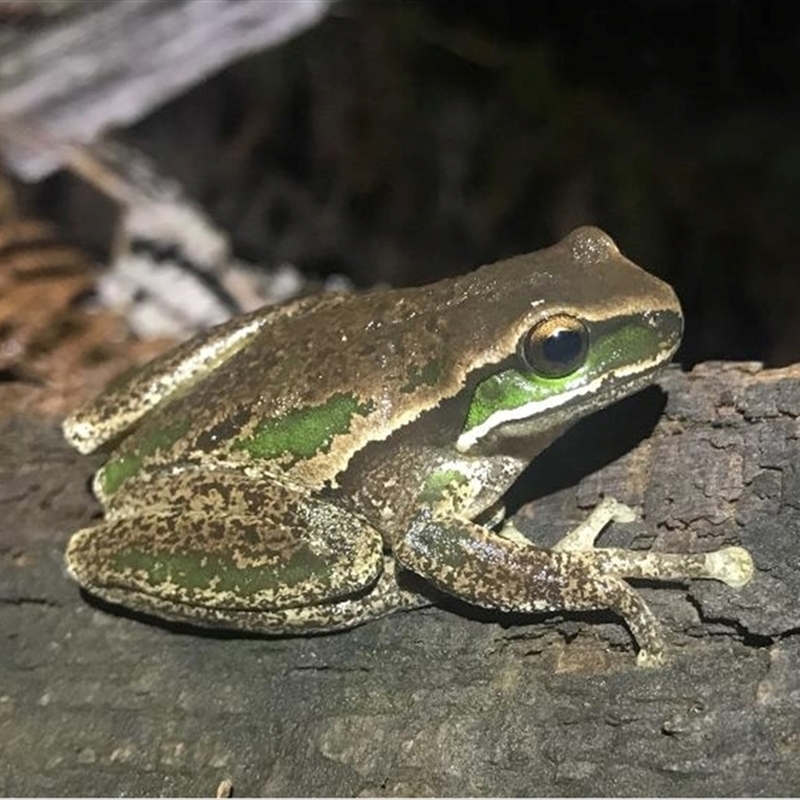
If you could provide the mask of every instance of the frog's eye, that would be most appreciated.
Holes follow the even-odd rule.
[[[573,372],[584,363],[589,349],[589,332],[583,322],[572,316],[565,314],[558,314],[541,321],[532,327],[520,340],[520,355],[530,370],[545,378],[561,378]]]

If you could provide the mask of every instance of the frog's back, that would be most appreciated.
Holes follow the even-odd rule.
[[[145,467],[187,463],[254,464],[269,472],[286,471],[303,483],[319,483],[320,465],[324,460],[326,476],[344,466],[352,453],[368,441],[384,438],[392,431],[461,387],[461,379],[453,379],[461,352],[452,346],[439,306],[418,296],[425,288],[345,296],[307,305],[303,314],[277,316],[254,322],[244,345],[228,349],[227,358],[150,409],[139,426],[119,446],[118,458],[138,458]]]
[[[187,393],[233,354],[248,344],[261,328],[269,325],[272,320],[301,313],[314,302],[319,302],[320,298],[306,298],[286,304],[259,309],[202,332],[151,361],[138,370],[132,370],[112,382],[103,392],[68,416],[63,423],[64,436],[80,452],[89,453],[127,434],[146,416],[178,395]]]
[[[469,274],[422,287],[349,295],[324,295],[240,318],[166,356],[130,389],[107,394],[98,405],[101,410],[115,398],[134,409],[125,419],[117,410],[103,432],[105,442],[141,420],[141,425],[121,444],[116,459],[149,467],[201,464],[246,465],[251,471],[282,472],[308,486],[322,486],[347,466],[350,457],[370,442],[380,441],[463,390],[470,374],[514,356],[518,343],[541,306],[564,308],[564,296],[577,296],[584,309],[625,292],[641,298],[640,276],[650,283],[658,282],[623,258],[606,235],[587,229],[576,232],[552,248],[485,266]],[[171,375],[177,370],[186,376],[177,383]]]

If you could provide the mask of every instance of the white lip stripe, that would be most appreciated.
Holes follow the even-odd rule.
[[[585,385],[566,392],[558,393],[542,400],[531,402],[515,408],[500,410],[492,414],[482,423],[461,434],[456,443],[456,449],[460,452],[466,452],[490,431],[504,423],[528,419],[548,410],[562,406],[575,398],[595,393],[610,374],[623,378],[647,372],[665,361],[665,353],[644,362],[640,362],[623,367],[604,375]]]

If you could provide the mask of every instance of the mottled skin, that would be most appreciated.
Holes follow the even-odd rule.
[[[79,583],[102,598],[167,618],[207,625],[279,633],[343,629],[389,612],[429,602],[407,579],[412,573],[448,593],[485,607],[519,611],[612,608],[626,619],[640,646],[640,664],[659,663],[664,644],[653,614],[622,578],[716,578],[738,586],[749,580],[753,565],[740,547],[703,555],[653,554],[594,548],[594,539],[610,519],[630,520],[630,511],[609,500],[553,551],[534,547],[508,526],[501,528],[503,494],[527,464],[574,420],[646,385],[677,349],[682,327],[681,307],[670,287],[630,263],[603,232],[584,227],[550,249],[504,261],[429,286],[356,295],[326,295],[256,312],[202,334],[115,386],[65,421],[65,435],[85,453],[107,443],[117,443],[94,485],[107,514],[103,524],[74,534],[67,549],[67,567]]]

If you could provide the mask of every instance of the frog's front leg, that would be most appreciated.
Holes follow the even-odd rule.
[[[636,519],[636,511],[612,498],[604,498],[593,510],[588,517],[553,546],[552,551],[569,552],[594,552],[605,573],[622,575],[627,578],[640,578],[658,580],[714,579],[736,588],[746,585],[752,577],[754,569],[752,558],[746,549],[739,547],[728,547],[705,553],[676,554],[629,550],[617,548],[595,548],[595,540],[610,522],[628,523]],[[530,546],[530,541],[515,529],[512,522],[500,533],[505,537]]]
[[[752,561],[742,548],[730,548],[706,554],[668,554],[611,549],[594,549],[594,538],[611,519],[630,520],[630,510],[610,500],[600,505],[585,523],[569,534],[552,551],[519,542],[516,537],[500,536],[464,518],[440,515],[427,508],[419,512],[395,545],[395,555],[402,564],[422,575],[445,591],[480,606],[522,612],[610,609],[624,618],[640,648],[638,659],[640,665],[657,665],[663,661],[664,639],[659,624],[641,597],[622,578],[629,577],[678,580],[690,578],[714,578],[740,587],[752,576]]]
[[[552,548],[557,551],[568,552],[595,552],[605,572],[618,574],[630,578],[641,578],[659,580],[714,579],[736,588],[746,585],[752,577],[754,570],[752,558],[747,550],[741,547],[728,547],[704,553],[675,554],[643,551],[634,551],[617,548],[595,548],[594,541],[606,525],[611,521],[632,522],[636,517],[634,510],[612,498],[605,498],[595,508],[587,519],[564,537]]]

